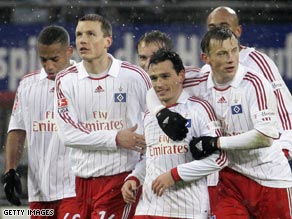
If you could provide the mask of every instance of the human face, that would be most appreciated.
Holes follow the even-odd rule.
[[[234,11],[230,9],[231,10],[223,8],[213,11],[208,17],[207,22],[208,30],[209,30],[215,27],[225,27],[229,29],[234,32],[237,37],[239,38],[241,35],[242,30],[241,25],[238,24],[238,18]]]
[[[150,59],[153,53],[154,53],[160,49],[160,48],[157,44],[153,43],[151,43],[147,44],[143,41],[139,43],[138,48],[138,62],[139,66],[145,70],[147,73],[148,71],[148,67]]]
[[[178,75],[175,70],[171,61],[167,60],[156,64],[151,64],[149,68],[149,75],[151,79],[153,87],[157,95],[160,100],[165,106],[169,106],[175,104],[181,93],[182,89],[182,83],[184,79],[184,71],[180,71]]]
[[[48,79],[54,80],[56,76],[56,74],[70,65],[70,60],[72,56],[73,52],[73,48],[70,46],[65,46],[60,43],[56,43],[51,45],[46,45],[39,43],[38,46],[38,52],[41,64],[48,76]]]
[[[112,42],[112,40],[111,36],[109,36],[105,37],[104,34],[101,29],[101,23],[98,21],[79,21],[76,30],[75,34],[76,38],[76,44],[77,50],[79,55],[84,61],[91,62],[94,60],[99,59],[107,55],[107,51],[110,46]]]
[[[234,35],[232,38],[222,41],[211,39],[210,44],[210,50],[208,54],[204,53],[202,54],[202,58],[205,63],[210,65],[213,73],[214,80],[218,83],[223,84],[228,82],[232,80],[238,68],[239,58],[239,51],[238,40],[237,40]]]

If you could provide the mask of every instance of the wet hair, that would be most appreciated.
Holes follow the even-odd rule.
[[[38,37],[38,43],[46,45],[50,45],[58,43],[62,43],[60,44],[64,46],[69,46],[70,44],[70,38],[68,33],[63,27],[55,25],[45,27],[39,34]]]
[[[234,37],[237,39],[239,45],[240,43],[238,37],[229,29],[225,27],[214,27],[205,34],[201,42],[201,48],[202,52],[208,54],[210,50],[210,42],[212,39],[215,40],[222,42],[227,39],[232,39],[230,38]]]
[[[150,67],[151,64],[157,64],[168,60],[172,62],[174,68],[177,74],[183,70],[185,70],[184,67],[182,60],[179,55],[175,52],[171,50],[168,50],[164,48],[161,48],[151,56],[148,67]]]
[[[148,44],[152,43],[157,45],[161,48],[165,48],[168,50],[172,50],[173,48],[173,44],[171,39],[169,35],[158,30],[153,30],[149,32],[147,32],[141,36],[136,45],[136,49],[138,52],[138,46],[139,46],[141,42],[146,42],[144,43]]]
[[[98,14],[86,14],[77,21],[97,21],[101,23],[101,29],[104,35],[104,37],[107,37],[112,36],[112,26],[110,22],[104,17]]]

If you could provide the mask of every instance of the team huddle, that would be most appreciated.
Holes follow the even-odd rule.
[[[268,56],[252,48],[240,45],[241,26],[235,11],[227,7],[218,7],[211,12],[207,19],[208,30],[201,40],[201,57],[205,65],[199,68],[185,66],[180,56],[173,49],[172,41],[167,34],[156,30],[144,34],[137,43],[137,50],[139,66],[115,58],[107,52],[112,43],[112,28],[109,21],[97,14],[88,14],[78,20],[75,32],[77,52],[82,60],[78,63],[71,59],[73,52],[68,32],[60,26],[47,26],[38,35],[38,52],[42,68],[23,77],[17,90],[8,130],[6,149],[6,171],[4,177],[4,190],[8,201],[15,206],[22,205],[17,194],[21,193],[21,184],[17,169],[26,139],[28,150],[28,188],[30,209],[54,209],[54,215],[44,216],[32,215],[31,218],[82,219],[131,219],[211,219],[292,219],[292,174],[289,164],[292,154],[292,97],[275,64]],[[36,129],[39,124],[46,124],[51,129]]]

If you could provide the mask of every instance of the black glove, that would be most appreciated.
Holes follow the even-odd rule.
[[[205,136],[203,137],[197,138],[193,137],[189,144],[190,148],[190,150],[194,159],[197,160],[204,158],[210,155],[215,151],[218,150],[217,143],[219,137],[215,137]]]
[[[22,205],[21,204],[20,199],[16,196],[15,191],[19,194],[23,193],[22,192],[22,188],[20,178],[18,174],[14,169],[10,169],[4,176],[3,179],[4,187],[4,191],[6,195],[7,200],[12,204],[18,206]]]
[[[173,112],[166,108],[164,108],[156,115],[159,125],[168,137],[175,141],[177,140],[181,140],[185,138],[188,132],[188,128],[186,126],[188,120],[181,116],[179,113]]]

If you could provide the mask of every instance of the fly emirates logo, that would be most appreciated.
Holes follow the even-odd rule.
[[[189,150],[188,144],[187,143],[183,141],[177,142],[172,141],[168,136],[164,135],[160,135],[158,139],[158,145],[152,146],[146,149],[149,150],[149,155],[151,156],[155,156],[171,154],[184,154],[188,152]]]
[[[121,118],[120,120],[108,119],[108,112],[96,111],[94,111],[93,114],[93,119],[84,123],[85,127],[91,131],[106,130],[119,130],[124,128],[124,122]]]
[[[33,121],[33,132],[50,132],[57,131],[57,127],[54,120],[54,112],[50,111],[46,111],[45,114],[45,119],[41,121]]]

